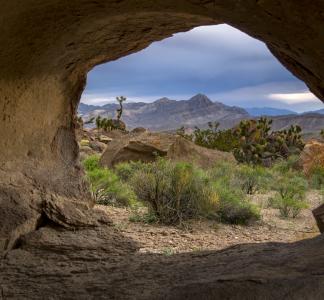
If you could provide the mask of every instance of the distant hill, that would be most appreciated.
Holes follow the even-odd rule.
[[[173,131],[183,126],[187,128],[193,128],[197,126],[202,128],[207,127],[207,122],[214,121],[220,122],[220,129],[230,128],[238,124],[241,120],[246,119],[257,118],[262,115],[269,116],[273,119],[273,128],[276,130],[283,129],[296,124],[300,125],[305,133],[317,133],[324,128],[324,109],[314,112],[299,114],[290,110],[284,110],[267,107],[261,108],[251,108],[246,110],[242,108],[224,105],[223,103],[211,101],[206,95],[198,94],[188,100],[182,100],[178,101],[165,98],[159,99],[151,103],[137,102],[124,104],[124,112],[122,118],[129,129],[137,127],[144,127],[154,131]],[[98,115],[111,118],[116,117],[116,109],[120,106],[116,103],[111,103],[101,106],[88,105],[81,103],[79,107],[79,112],[85,120],[87,120]]]
[[[311,113],[313,113],[324,114],[324,109],[322,109],[314,111],[306,112],[306,114]]]
[[[166,98],[162,98],[150,103],[145,103],[141,102],[135,103],[125,103],[124,107],[123,120],[129,128],[144,127],[154,131],[173,130],[182,126],[189,127],[199,126],[210,121],[216,121],[220,122],[222,127],[230,127],[235,124],[240,120],[244,118],[248,118],[249,114],[243,109],[238,107],[233,107],[225,105],[219,102],[213,102],[206,96],[201,93],[187,100],[183,100],[177,101]],[[88,119],[94,116],[100,115],[104,117],[114,118],[118,104],[109,104],[90,110],[85,109],[83,104],[79,112],[83,114],[83,119]]]
[[[292,115],[290,114],[296,115],[297,113],[291,110],[284,109],[280,109],[268,107],[264,107],[258,108],[259,107],[255,107],[253,108],[245,108],[246,111],[252,116],[258,117],[261,116],[273,116],[288,115]]]

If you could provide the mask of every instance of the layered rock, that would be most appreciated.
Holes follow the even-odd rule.
[[[187,140],[180,136],[162,133],[143,132],[139,134],[134,133],[122,138],[113,140],[108,146],[102,156],[100,161],[101,165],[111,168],[117,164],[123,162],[135,161],[150,162],[154,161],[159,157],[164,157],[173,161],[180,161],[194,163],[202,167],[207,168],[213,166],[216,162],[223,161],[235,161],[233,154],[205,148],[196,145],[192,142]]]

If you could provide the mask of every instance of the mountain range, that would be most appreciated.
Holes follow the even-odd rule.
[[[166,98],[159,99],[151,103],[137,102],[125,103],[122,118],[128,128],[143,127],[150,129],[152,131],[159,131],[174,130],[183,126],[187,128],[200,127],[206,127],[208,122],[212,121],[216,121],[220,123],[220,128],[230,128],[238,124],[241,120],[255,118],[261,116],[272,116],[274,129],[282,129],[288,127],[293,124],[297,124],[301,126],[305,132],[319,131],[324,128],[324,109],[318,111],[300,114],[293,111],[266,107],[262,108],[249,108],[245,109],[234,106],[228,106],[219,102],[212,102],[206,95],[198,94],[188,100],[173,100]],[[110,103],[102,106],[88,105],[80,102],[78,111],[85,121],[99,115],[103,117],[114,118],[116,114],[116,110],[120,106],[116,103]]]

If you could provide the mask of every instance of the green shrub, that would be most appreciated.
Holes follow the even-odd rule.
[[[267,190],[270,183],[272,179],[271,173],[265,168],[261,166],[257,166],[242,164],[237,167],[237,170],[234,175],[234,182],[239,185],[244,193],[252,195],[258,191],[263,190]]]
[[[94,198],[97,204],[109,205],[124,206],[131,206],[136,203],[137,199],[135,194],[128,184],[124,183],[120,181],[119,177],[110,170],[106,168],[101,168],[99,165],[99,156],[91,156],[86,159],[82,162],[86,171],[86,176],[89,182],[92,195]]]
[[[101,167],[99,166],[100,156],[98,155],[90,155],[92,156],[88,156],[82,163],[84,168],[86,172],[88,171],[92,171]]]
[[[135,173],[137,171],[143,169],[141,170],[145,170],[147,166],[146,165],[145,163],[139,161],[137,162],[130,161],[132,162],[125,162],[117,164],[114,169],[115,172],[122,181],[125,182],[129,181]]]
[[[324,167],[320,166],[315,166],[317,167],[312,168],[309,173],[309,178],[310,184],[312,188],[320,190],[324,189]]]
[[[219,203],[217,213],[219,217],[221,222],[233,224],[237,224],[246,225],[256,220],[260,219],[260,212],[256,205],[249,202],[241,189],[229,186],[226,182],[220,180],[215,183],[215,187],[219,198]]]
[[[291,171],[301,171],[302,169],[302,168],[299,162],[300,160],[300,159],[299,155],[292,155],[285,159],[281,159],[277,161],[276,162],[272,167],[272,170],[281,174],[281,173],[285,173]]]
[[[234,188],[239,188],[246,194],[253,194],[257,191],[264,190],[268,190],[272,180],[272,176],[271,171],[261,166],[256,166],[244,164],[236,164],[229,162],[218,162],[210,172],[210,176],[216,181],[221,180],[228,186]]]
[[[138,198],[148,204],[151,211],[161,223],[168,224],[177,224],[188,219],[200,216],[209,217],[215,212],[218,202],[218,198],[209,179],[203,171],[194,167],[193,165],[186,163],[173,163],[167,160],[159,159],[157,161],[147,164],[146,170],[138,170],[131,180],[134,190]]]
[[[269,200],[269,206],[279,209],[280,213],[283,217],[289,217],[296,218],[300,213],[303,208],[309,207],[305,201],[305,194],[308,185],[306,180],[304,178],[297,176],[292,172],[288,172],[283,176],[279,178],[275,183],[274,181],[273,189],[277,192],[275,196]]]

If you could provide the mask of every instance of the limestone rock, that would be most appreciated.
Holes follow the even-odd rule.
[[[127,138],[116,139],[111,143],[109,145],[103,154],[100,161],[101,165],[106,166],[110,168],[121,162],[134,161],[150,162],[156,160],[157,157],[166,157],[174,161],[179,161],[192,162],[204,167],[212,166],[216,161],[223,160],[235,161],[232,154],[214,150],[208,149],[198,146],[191,142],[179,136],[170,134],[145,132],[137,135],[130,134]]]

